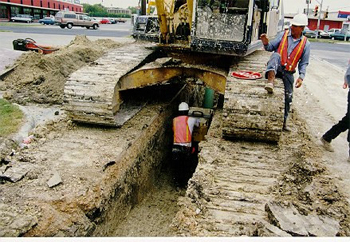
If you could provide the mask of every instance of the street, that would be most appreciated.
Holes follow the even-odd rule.
[[[115,37],[123,37],[131,34],[133,25],[132,27],[129,19],[126,23],[110,24],[100,24],[97,30],[82,28],[84,27],[74,27],[71,29],[66,28],[62,29],[57,25],[42,25],[38,23],[19,23],[5,22],[0,24],[0,31],[10,31],[14,33],[24,33],[43,34],[66,35],[81,35],[92,36]]]
[[[58,46],[63,46],[69,44],[74,39],[76,35],[86,35],[90,40],[105,39],[120,40],[120,38],[130,38],[132,31],[132,26],[129,19],[126,23],[110,24],[100,24],[100,28],[96,30],[78,27],[74,27],[71,29],[61,29],[59,26],[43,25],[36,23],[10,23],[8,22],[0,23],[0,36],[1,48],[6,49],[13,50],[12,41],[18,39],[33,38],[38,44]]]
[[[68,44],[77,35],[85,35],[92,40],[95,40],[99,38],[111,38],[109,39],[129,38],[132,32],[132,26],[129,19],[126,23],[110,24],[100,24],[100,28],[97,30],[89,29],[78,27],[74,27],[71,29],[61,29],[59,26],[43,25],[36,23],[12,23],[6,22],[0,24],[1,48],[9,49],[13,50],[12,41],[21,38],[32,38],[38,43],[48,45],[53,45],[60,46]],[[315,42],[311,42],[311,56],[320,60],[324,60],[342,69],[346,68],[349,61],[350,51],[350,42],[336,41],[336,43]]]
[[[312,42],[311,45],[311,55],[321,60],[324,60],[330,63],[339,67],[344,70],[346,69],[349,61],[350,55],[350,42],[338,41],[337,44],[326,43],[320,42]]]

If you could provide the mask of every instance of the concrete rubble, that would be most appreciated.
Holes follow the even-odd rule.
[[[319,216],[315,214],[311,214],[306,216],[300,214],[296,208],[292,204],[286,207],[274,202],[268,202],[265,207],[268,214],[269,219],[271,223],[277,225],[281,229],[286,232],[294,236],[306,236],[329,237],[335,237],[338,233],[340,228],[339,223],[335,220],[329,217],[325,216]]]

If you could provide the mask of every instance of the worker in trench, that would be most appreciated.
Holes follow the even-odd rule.
[[[173,133],[172,160],[172,167],[175,181],[177,185],[181,186],[185,186],[188,180],[192,175],[197,165],[196,161],[197,161],[198,146],[192,142],[192,137],[194,126],[199,127],[199,118],[190,117],[188,116],[189,108],[188,104],[185,102],[179,103],[178,112],[178,116],[173,119]]]
[[[282,78],[284,84],[285,94],[285,105],[283,129],[285,131],[290,131],[287,125],[287,120],[293,96],[294,75],[296,67],[298,66],[299,75],[294,86],[297,88],[301,87],[306,73],[306,69],[309,63],[310,51],[310,44],[306,37],[302,33],[304,29],[308,24],[308,17],[304,14],[297,14],[291,21],[291,27],[280,34],[272,41],[269,40],[266,34],[262,34],[260,37],[265,49],[270,52],[274,51],[267,64],[265,76],[268,79],[265,88],[269,94],[273,94],[274,90],[274,82],[276,76]]]

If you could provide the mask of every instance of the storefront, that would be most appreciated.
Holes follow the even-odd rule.
[[[47,16],[54,15],[61,10],[68,10],[76,12],[83,12],[83,7],[80,3],[80,0],[66,0],[62,1],[56,0],[0,0],[0,20],[6,21],[10,21],[11,17],[15,16],[18,14],[27,14],[33,16],[33,19],[36,20]]]

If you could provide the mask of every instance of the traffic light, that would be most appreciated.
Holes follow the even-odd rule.
[[[324,14],[324,18],[328,18],[328,9]]]
[[[314,16],[316,17],[318,14],[318,5],[316,5],[314,11]]]

